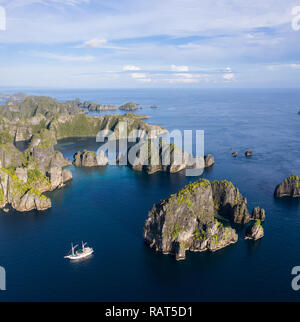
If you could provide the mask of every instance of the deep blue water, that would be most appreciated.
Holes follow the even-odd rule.
[[[257,242],[243,240],[244,227],[237,227],[241,237],[238,242],[215,253],[187,253],[186,261],[176,262],[172,257],[156,253],[144,245],[142,236],[144,223],[153,204],[177,191],[188,182],[198,179],[178,174],[170,175],[159,173],[150,176],[133,171],[126,167],[110,166],[103,169],[86,169],[70,167],[73,174],[73,182],[65,188],[51,193],[53,208],[42,214],[0,214],[0,265],[7,269],[7,291],[0,293],[0,300],[94,300],[105,301],[174,300],[185,301],[236,300],[241,301],[300,300],[300,293],[291,290],[292,268],[300,264],[300,200],[293,199],[275,200],[273,194],[276,185],[291,173],[300,174],[300,159],[299,155],[300,139],[300,116],[296,114],[300,109],[300,90],[272,90],[268,89],[228,90],[127,90],[27,91],[32,94],[55,96],[61,100],[79,98],[106,104],[120,104],[130,101],[138,102],[144,107],[139,113],[150,115],[149,123],[157,123],[170,130],[181,129],[205,130],[205,152],[214,154],[216,162],[213,168],[205,172],[203,177],[210,179],[226,179],[232,181],[248,199],[249,211],[256,205],[266,208],[265,237]],[[83,262],[71,263],[63,259],[71,241],[88,241],[95,250],[94,256]],[[70,158],[75,151],[85,148],[96,149],[96,144],[91,140],[62,141],[58,148]],[[243,152],[250,147],[254,152],[253,157],[246,159]],[[233,149],[240,153],[236,159],[231,156]],[[149,107],[154,103],[160,107],[154,110]]]

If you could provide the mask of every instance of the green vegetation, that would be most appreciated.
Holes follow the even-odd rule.
[[[292,174],[292,175],[285,179],[285,181],[291,182],[292,181],[299,181],[299,179],[300,181],[299,176]]]
[[[28,192],[36,196],[41,196],[41,191],[40,193],[39,188],[49,186],[50,184],[49,179],[38,170],[37,168],[27,171],[27,175],[28,179],[26,183],[21,181],[16,174],[16,169],[13,167],[9,167],[0,169],[10,177],[10,190],[14,198],[21,197]]]
[[[0,203],[3,203],[4,201],[4,194],[2,189],[0,186]]]
[[[9,133],[8,131],[3,131],[2,133],[1,131],[0,138],[0,144],[3,145],[8,143],[13,142],[13,138]]]
[[[179,234],[183,229],[179,224],[175,223],[173,227],[172,228],[172,238],[175,239],[177,238]]]
[[[133,102],[129,102],[129,103],[124,104],[118,108],[121,110],[127,110],[129,111],[138,109],[138,105],[137,104]]]

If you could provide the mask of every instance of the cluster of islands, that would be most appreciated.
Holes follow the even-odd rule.
[[[12,208],[19,212],[42,211],[51,207],[51,199],[44,193],[63,187],[72,180],[72,172],[65,168],[72,164],[77,167],[103,167],[109,164],[108,156],[102,150],[98,153],[86,150],[76,152],[72,160],[65,158],[61,152],[56,150],[55,146],[60,139],[78,137],[96,137],[99,131],[106,130],[119,134],[119,124],[126,121],[128,134],[133,130],[138,130],[139,140],[143,140],[144,135],[153,131],[162,137],[167,131],[162,126],[149,124],[144,121],[147,117],[132,113],[132,111],[138,109],[138,104],[130,102],[119,107],[126,114],[116,114],[91,116],[87,112],[98,112],[119,109],[114,105],[103,105],[90,102],[82,102],[78,99],[72,101],[60,102],[54,98],[42,96],[27,96],[23,94],[0,96],[5,102],[0,107],[0,209],[7,213]],[[250,212],[247,207],[247,200],[230,181],[209,181],[205,179],[200,179],[187,185],[183,189],[154,205],[146,220],[143,233],[146,244],[157,251],[175,256],[177,260],[185,259],[186,251],[215,251],[238,241],[238,235],[230,223],[246,225],[245,239],[257,240],[265,236],[262,224],[267,216],[265,210],[257,206]],[[175,173],[191,167],[189,160],[194,157],[173,144],[162,142],[155,156],[149,157],[157,159],[155,165],[150,162],[145,166],[140,154],[137,163],[129,164],[133,171],[143,171],[150,175],[159,171]],[[273,195],[277,198],[286,197],[300,197],[300,181],[298,176],[292,174],[276,187]],[[204,168],[212,167],[215,162],[212,153],[200,158]],[[181,153],[184,157],[181,165],[174,162],[175,153]],[[18,142],[27,142],[27,148],[22,152],[15,147]],[[124,156],[119,153],[115,158],[116,164],[120,164]],[[170,158],[170,164],[165,166],[162,161],[168,154]],[[146,140],[141,143],[150,149],[151,142]],[[252,155],[252,151],[248,150],[244,153],[248,157]],[[236,156],[238,152],[233,152],[232,156]],[[154,104],[151,108],[158,107]]]

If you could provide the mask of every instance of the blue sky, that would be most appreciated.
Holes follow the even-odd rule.
[[[0,4],[6,13],[6,30],[0,30],[0,87],[29,87],[96,88],[147,87],[300,87],[300,31],[293,30],[291,21],[297,19],[297,10],[292,14],[293,7],[300,6],[300,1],[258,0],[128,0],[0,0]]]

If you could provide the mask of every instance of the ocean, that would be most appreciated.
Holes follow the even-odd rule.
[[[212,153],[215,158],[215,165],[203,173],[202,177],[212,180],[230,180],[247,199],[249,210],[258,205],[266,209],[266,220],[263,224],[266,236],[255,242],[243,239],[245,227],[236,225],[239,236],[239,242],[214,253],[205,252],[197,253],[187,252],[187,260],[178,262],[171,256],[160,254],[143,245],[143,227],[152,205],[176,192],[189,182],[197,180],[197,177],[187,177],[181,173],[174,174],[158,173],[151,175],[133,171],[125,166],[109,166],[102,168],[81,168],[69,167],[73,174],[73,180],[66,188],[49,193],[54,207],[42,213],[34,212],[25,214],[0,212],[0,266],[5,267],[7,279],[7,291],[0,291],[0,301],[232,301],[299,301],[300,293],[291,288],[292,268],[300,265],[300,199],[273,199],[275,186],[292,173],[300,175],[300,116],[296,114],[300,109],[300,91],[295,89],[134,89],[69,90],[30,90],[26,93],[37,95],[48,95],[63,100],[78,98],[104,104],[120,105],[129,101],[138,102],[143,108],[137,113],[149,115],[148,123],[161,125],[170,130],[205,130],[205,153]],[[98,146],[94,139],[77,139],[61,140],[56,148],[71,159],[75,152],[84,148],[96,150]],[[79,243],[83,240],[96,250],[94,255],[87,260],[73,263],[63,258],[70,248],[71,241]],[[253,156],[247,159],[243,153],[248,149],[253,150]],[[230,156],[233,151],[239,151],[237,158]],[[154,104],[158,105],[157,110],[149,107]]]

